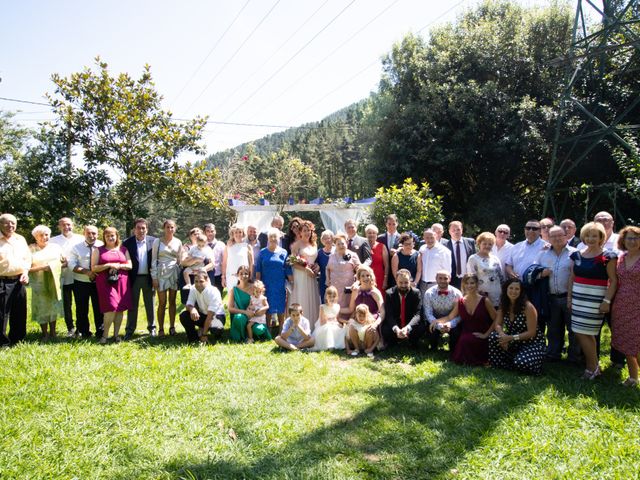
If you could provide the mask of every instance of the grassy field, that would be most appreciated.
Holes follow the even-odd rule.
[[[131,342],[101,346],[94,342],[62,339],[46,344],[38,343],[37,325],[30,323],[30,335],[26,343],[0,351],[0,479],[26,479],[218,479],[241,478],[298,479],[546,478],[636,479],[640,470],[640,392],[618,386],[626,374],[610,367],[603,353],[604,376],[592,384],[579,379],[579,369],[563,364],[548,364],[543,377],[530,377],[482,368],[463,368],[447,362],[445,354],[400,349],[379,355],[375,361],[330,353],[281,353],[271,344],[239,345],[223,343],[203,348],[186,346],[184,334],[161,340],[140,335]]]

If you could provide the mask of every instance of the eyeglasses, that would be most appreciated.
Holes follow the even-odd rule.
[[[525,226],[525,230],[532,231],[539,231],[540,229],[540,227],[530,226]]]
[[[554,225],[541,225],[541,227],[539,228],[544,229],[549,229]]]
[[[510,231],[506,230],[499,230],[501,229],[497,230],[497,234],[498,233],[509,235],[510,233]]]

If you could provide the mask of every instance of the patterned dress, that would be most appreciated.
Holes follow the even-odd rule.
[[[501,285],[503,281],[502,265],[500,259],[496,256],[490,253],[486,258],[478,254],[472,254],[467,261],[467,272],[477,275],[478,279],[478,290],[480,294],[489,298],[494,308],[500,305]]]
[[[626,252],[619,259],[617,265],[618,289],[612,307],[612,338],[611,343],[612,347],[629,356],[637,356],[640,352],[640,260],[638,260],[629,268],[625,265]]]
[[[342,308],[349,306],[351,295],[345,293],[345,288],[351,286],[355,279],[355,270],[361,264],[356,254],[351,254],[349,259],[339,258],[337,253],[333,253],[330,257],[327,269],[331,270],[328,276],[330,280],[329,286],[334,286],[338,291],[338,302]],[[343,314],[341,318],[348,319],[349,316]]]
[[[61,271],[61,257],[63,252],[60,246],[50,242],[42,249],[36,245],[31,245],[30,249],[32,253],[32,266],[48,265],[51,269],[28,273],[31,287],[31,306],[32,320],[40,324],[56,321],[57,317],[62,315],[62,298],[60,281]]]
[[[536,328],[536,335],[532,339],[515,341],[510,342],[507,351],[500,347],[498,333],[494,331],[489,335],[489,361],[493,367],[514,370],[525,373],[537,375],[541,373],[546,350],[544,338],[540,330]],[[503,329],[506,334],[511,335],[521,334],[527,331],[527,324],[525,312],[524,310],[512,318],[506,314],[503,319]]]
[[[580,251],[575,251],[570,256],[574,263],[573,268],[574,278],[572,292],[571,328],[573,332],[589,335],[598,335],[603,322],[604,315],[598,311],[604,298],[608,284],[607,263],[617,258],[616,252],[605,251],[594,257],[590,258],[582,256]]]

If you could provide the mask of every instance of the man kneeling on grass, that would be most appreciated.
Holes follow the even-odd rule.
[[[214,343],[221,336],[224,325],[224,314],[220,315],[218,312],[224,312],[221,297],[218,290],[210,284],[207,272],[203,271],[198,271],[195,276],[195,287],[190,290],[186,306],[186,310],[180,314],[180,321],[184,328],[189,342],[195,342],[199,340],[203,344],[208,343],[208,333],[210,328],[214,331]],[[199,331],[196,331],[196,327],[199,327]]]
[[[289,317],[284,322],[281,334],[275,338],[276,344],[285,349],[290,350],[297,350],[310,348],[314,345],[315,339],[310,335],[311,331],[309,321],[304,317],[301,305],[297,303],[292,303],[289,308]]]

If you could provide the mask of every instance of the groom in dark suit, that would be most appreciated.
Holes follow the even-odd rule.
[[[381,327],[381,333],[386,344],[392,346],[407,339],[411,346],[416,346],[419,340],[426,332],[426,326],[422,318],[422,297],[418,289],[411,287],[411,273],[405,269],[399,269],[396,275],[396,285],[386,291],[385,306],[385,317]]]
[[[133,337],[137,324],[138,309],[140,293],[142,293],[147,320],[147,327],[151,335],[155,337],[154,312],[154,292],[152,286],[152,280],[150,275],[152,255],[152,248],[155,237],[147,235],[148,229],[148,222],[142,218],[135,219],[134,235],[126,239],[123,244],[128,250],[132,263],[132,268],[129,274],[132,301],[131,303],[132,307],[127,314],[127,320],[124,339],[128,340]]]
[[[450,284],[460,289],[461,285],[461,278],[467,271],[466,267],[468,258],[472,255],[476,253],[476,247],[475,240],[467,237],[463,237],[463,224],[459,221],[452,221],[449,225],[449,229],[450,239],[443,243],[451,252],[452,263],[451,264],[451,280]]]

